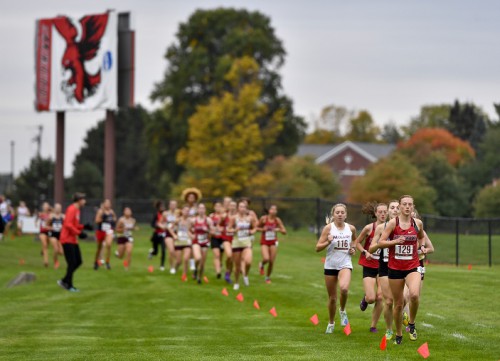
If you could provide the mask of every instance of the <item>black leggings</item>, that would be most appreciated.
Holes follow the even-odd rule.
[[[61,280],[69,287],[73,287],[73,274],[76,270],[82,263],[82,259],[80,249],[78,244],[63,244],[62,246],[64,251],[64,255],[67,263],[67,269],[65,277]]]
[[[158,246],[162,247],[161,248],[161,266],[164,267],[165,261],[166,251],[165,238],[161,235],[160,235],[156,233],[152,235],[153,250],[152,255],[157,255],[158,253]]]

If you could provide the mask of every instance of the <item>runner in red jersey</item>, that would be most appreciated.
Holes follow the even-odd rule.
[[[394,300],[394,320],[396,327],[396,335],[395,344],[401,344],[402,340],[402,314],[404,303],[404,297],[403,295],[405,283],[408,285],[410,296],[410,312],[409,329],[410,340],[415,341],[417,338],[417,333],[415,327],[415,320],[419,305],[421,276],[418,271],[419,263],[419,257],[417,251],[420,249],[424,255],[427,251],[424,246],[425,238],[422,222],[411,217],[414,205],[412,196],[405,195],[399,198],[400,210],[400,215],[388,222],[384,231],[378,244],[380,248],[389,248],[389,281]]]
[[[48,224],[50,217],[51,213],[51,209],[49,203],[45,202],[42,205],[42,210],[38,213],[39,227],[39,238],[41,242],[42,246],[43,263],[46,268],[49,264],[49,256],[48,252],[49,242],[49,236],[50,228]],[[55,248],[53,252],[58,252]]]
[[[378,281],[378,270],[380,254],[380,249],[374,254],[369,253],[369,248],[375,234],[376,227],[385,222],[387,215],[387,205],[383,203],[368,203],[362,209],[363,213],[368,214],[375,218],[375,222],[369,224],[365,226],[358,237],[355,242],[355,246],[361,253],[358,264],[363,266],[363,283],[365,295],[361,301],[360,306],[361,311],[365,311],[368,305],[375,303],[371,321],[370,332],[378,332],[376,326],[380,317],[383,308],[381,287]],[[364,241],[364,245],[360,244]]]
[[[209,216],[212,221],[213,225],[213,232],[211,236],[211,248],[213,253],[214,259],[214,266],[218,280],[221,278],[221,273],[222,253],[224,250],[223,245],[224,241],[222,232],[223,230],[222,224],[224,215],[224,210],[221,202],[214,202],[214,212]]]
[[[111,249],[114,238],[114,230],[117,218],[115,213],[112,208],[110,199],[106,199],[96,213],[95,222],[97,224],[96,237],[96,241],[97,245],[94,266],[94,270],[98,270],[99,266],[99,262],[103,245],[104,243],[105,253],[105,263],[107,270],[111,269],[110,265]]]
[[[279,232],[286,235],[286,230],[281,219],[277,216],[278,210],[276,205],[271,205],[268,210],[266,215],[261,217],[258,224],[257,230],[261,232],[261,248],[262,260],[259,264],[260,274],[264,276],[265,269],[265,265],[268,264],[267,273],[264,281],[269,284],[272,282],[270,278],[277,254],[278,243],[277,234]]]
[[[237,205],[235,201],[231,201],[228,203],[228,207],[222,221],[223,230],[222,234],[224,251],[226,258],[226,264],[225,281],[230,284],[232,283],[230,276],[232,272],[233,267],[232,256],[232,241],[235,233],[228,229],[230,224],[232,220],[236,215],[237,211]]]
[[[197,215],[194,219],[193,230],[194,234],[192,250],[196,268],[193,275],[195,279],[197,279],[198,284],[202,283],[203,276],[206,259],[209,245],[210,245],[210,234],[213,229],[213,224],[211,219],[206,216],[206,208],[204,204],[200,203],[197,207]]]
[[[158,248],[159,246],[161,251],[160,266],[160,270],[163,271],[165,270],[164,266],[165,262],[166,252],[166,237],[169,235],[173,237],[171,234],[167,234],[168,232],[168,222],[164,215],[165,210],[165,206],[163,201],[156,201],[155,206],[156,212],[150,225],[155,229],[152,235],[151,240],[153,247],[149,250],[148,259],[151,259],[158,254]]]

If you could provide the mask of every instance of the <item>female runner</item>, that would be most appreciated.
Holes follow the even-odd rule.
[[[222,203],[218,201],[214,203],[214,212],[209,216],[212,221],[213,225],[213,233],[211,239],[211,248],[213,253],[214,259],[214,266],[218,280],[221,278],[221,273],[222,253],[224,250],[223,245],[224,241],[222,231],[223,233],[223,228],[222,223],[224,215],[224,210],[222,206]]]
[[[408,286],[410,295],[410,312],[409,329],[410,340],[414,341],[417,340],[417,332],[415,326],[415,320],[418,310],[421,279],[421,275],[418,271],[419,264],[418,249],[420,249],[424,255],[427,251],[423,244],[425,240],[425,236],[421,220],[411,218],[411,213],[414,207],[413,198],[409,195],[404,195],[399,199],[400,211],[400,215],[388,222],[379,242],[378,246],[381,248],[389,248],[389,281],[394,301],[394,320],[396,327],[396,336],[394,344],[402,344],[402,314],[404,303],[404,288],[405,282]]]
[[[226,264],[225,281],[230,284],[232,283],[231,279],[231,275],[233,267],[233,258],[232,243],[234,236],[234,232],[229,229],[230,224],[231,224],[233,219],[236,215],[237,211],[237,205],[235,201],[230,201],[223,218],[222,224],[223,228],[223,233],[222,235],[224,252],[226,256]]]
[[[38,213],[39,225],[40,230],[39,233],[39,238],[41,242],[42,246],[42,251],[44,266],[48,268],[49,262],[48,248],[49,246],[49,235],[50,229],[48,223],[51,213],[50,205],[46,201],[42,205],[42,210]],[[56,249],[54,249],[54,253],[57,253],[59,251]]]
[[[331,215],[327,220],[327,224],[324,228],[316,246],[317,253],[327,248],[327,254],[324,268],[325,282],[329,298],[328,302],[329,318],[329,323],[326,330],[326,334],[332,334],[334,330],[337,298],[337,283],[340,289],[340,306],[339,310],[342,326],[346,326],[349,322],[345,309],[351,277],[352,267],[351,256],[356,252],[353,243],[356,238],[356,231],[355,227],[345,222],[347,215],[347,209],[345,205],[340,203],[333,206],[331,211]]]
[[[238,204],[238,212],[232,219],[228,229],[231,232],[235,232],[235,236],[232,242],[233,260],[233,264],[235,268],[235,282],[233,287],[234,291],[239,289],[239,280],[240,274],[242,272],[244,284],[249,287],[249,281],[248,274],[251,266],[252,258],[252,237],[255,233],[257,229],[256,219],[250,215],[245,202],[241,200]]]
[[[204,204],[200,203],[197,208],[197,215],[193,224],[194,234],[192,250],[195,261],[196,269],[194,273],[194,278],[197,279],[198,284],[202,283],[203,276],[206,259],[209,245],[210,245],[210,234],[213,230],[213,224],[211,218],[206,216],[206,208]]]
[[[128,270],[131,263],[132,252],[133,248],[133,231],[138,229],[135,218],[132,217],[132,211],[130,207],[125,207],[122,216],[118,220],[116,226],[117,236],[117,240],[118,248],[115,254],[121,260],[125,255],[125,259],[123,263],[125,270]]]
[[[54,206],[54,211],[51,215],[48,221],[49,234],[49,240],[54,250],[53,260],[54,262],[54,268],[57,269],[59,268],[60,264],[58,260],[58,255],[64,255],[62,245],[60,242],[60,232],[61,232],[64,219],[64,214],[62,213],[62,209],[61,204],[57,203]]]
[[[175,268],[177,269],[182,263],[183,267],[183,271],[181,279],[183,282],[187,281],[187,274],[189,267],[189,261],[191,257],[191,252],[192,240],[194,237],[192,230],[193,226],[192,219],[189,215],[190,208],[186,204],[182,209],[181,215],[173,225],[170,225],[169,231],[173,235],[175,248],[176,260]]]
[[[116,222],[116,216],[111,206],[111,203],[109,199],[107,199],[102,203],[102,207],[98,210],[95,218],[95,222],[98,228],[96,232],[96,240],[97,246],[94,265],[94,270],[98,270],[99,266],[99,260],[103,244],[104,242],[105,250],[105,261],[106,267],[109,271],[111,269],[110,264],[111,249],[114,237],[114,229]]]
[[[378,281],[378,274],[379,256],[380,252],[372,254],[368,251],[374,236],[375,232],[377,226],[385,222],[387,215],[387,205],[383,203],[368,203],[362,208],[363,213],[371,215],[376,221],[365,226],[358,237],[355,242],[355,246],[361,253],[358,264],[363,266],[363,285],[365,294],[360,304],[361,311],[365,311],[368,305],[375,303],[372,316],[370,332],[378,332],[376,326],[380,317],[383,308],[382,299],[382,292],[380,284]],[[360,244],[364,239],[364,245]]]
[[[176,221],[179,216],[179,211],[177,208],[177,201],[171,199],[169,203],[169,208],[163,214],[163,218],[166,222],[167,225],[165,242],[168,252],[169,263],[170,267],[170,274],[176,274],[175,263],[175,249],[173,236],[170,232],[169,229]]]
[[[268,263],[267,273],[264,281],[269,284],[271,283],[270,277],[272,272],[274,263],[277,255],[277,231],[285,235],[286,234],[286,230],[281,219],[277,216],[278,210],[276,205],[271,205],[268,210],[266,216],[262,216],[258,225],[258,231],[262,231],[261,239],[261,243],[262,262],[259,263],[260,274],[264,276],[265,266]]]

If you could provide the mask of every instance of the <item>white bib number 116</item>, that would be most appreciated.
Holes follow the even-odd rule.
[[[395,259],[402,260],[412,260],[413,256],[413,245],[396,245],[395,248]]]

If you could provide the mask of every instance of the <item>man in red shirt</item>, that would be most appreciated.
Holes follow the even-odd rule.
[[[85,194],[81,193],[75,193],[73,197],[73,203],[67,208],[60,236],[60,241],[62,245],[67,265],[67,269],[65,277],[62,279],[57,281],[58,285],[67,290],[73,292],[78,292],[78,289],[73,286],[73,274],[82,263],[81,253],[78,243],[78,236],[83,232],[83,226],[80,222],[80,210],[86,203]]]

